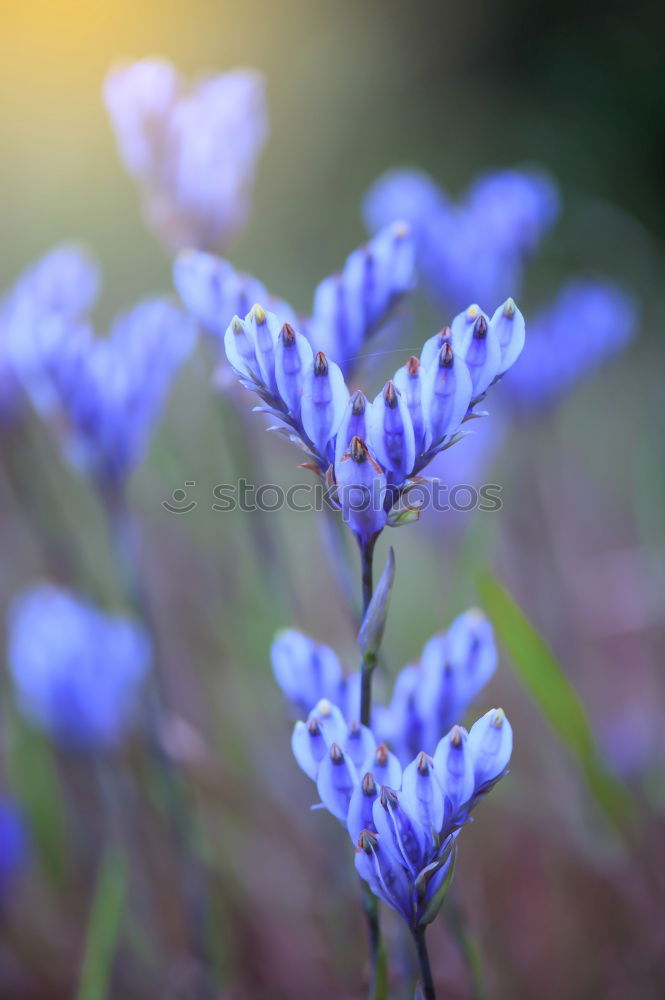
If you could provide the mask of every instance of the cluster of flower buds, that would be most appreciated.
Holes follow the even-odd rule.
[[[20,596],[10,610],[8,626],[8,663],[21,712],[60,742],[85,749],[103,748],[113,745],[119,740],[131,717],[137,692],[150,666],[151,656],[150,642],[143,628],[129,619],[109,616],[87,601],[54,586],[42,585]]]
[[[31,322],[23,325],[30,360],[15,369],[36,403],[56,428],[68,459],[102,486],[119,483],[129,475],[143,456],[151,428],[158,418],[174,375],[193,347],[195,340],[195,326],[182,310],[163,298],[146,301],[117,317],[106,338],[97,337],[88,324],[57,310],[32,315]]]
[[[474,304],[424,343],[420,356],[411,358],[370,402],[360,389],[351,394],[340,366],[321,351],[315,353],[307,338],[256,304],[243,320],[234,316],[225,334],[226,356],[243,384],[257,393],[264,405],[257,408],[278,421],[275,426],[309,455],[306,465],[327,479],[331,497],[362,544],[375,537],[386,525],[397,526],[418,517],[418,507],[408,503],[408,493],[424,482],[420,474],[434,456],[459,440],[461,424],[480,413],[474,410],[490,388],[515,362],[526,340],[524,318],[510,298],[490,317]]]
[[[339,365],[348,377],[363,346],[387,319],[397,303],[414,285],[414,244],[407,226],[397,222],[384,228],[372,239],[352,252],[340,272],[323,279],[315,290],[311,316],[298,318],[290,305],[270,294],[259,281],[251,276],[237,272],[227,260],[199,251],[183,251],[174,264],[174,283],[187,309],[205,330],[221,341],[234,315],[246,316],[253,303],[260,303],[276,317],[280,324],[288,323],[304,334],[314,351],[322,351]]]
[[[293,755],[304,772],[315,782],[323,807],[344,824],[356,848],[356,869],[375,895],[399,912],[413,932],[431,922],[439,911],[452,875],[457,835],[478,801],[505,775],[512,751],[512,728],[501,709],[493,709],[480,718],[468,732],[457,724],[439,741],[432,757],[422,751],[404,768],[385,744],[378,743],[371,729],[352,722],[348,724],[339,708],[324,698],[314,708],[306,720],[296,723],[292,740]]]
[[[35,331],[46,317],[57,316],[67,322],[75,323],[86,313],[96,296],[99,284],[99,276],[96,266],[81,249],[73,245],[63,244],[54,248],[24,271],[0,303],[0,422],[11,423],[21,415],[23,388],[27,391],[35,408],[42,413],[48,410],[53,397],[43,379],[44,357],[49,345],[44,341],[37,350]]]
[[[372,711],[372,729],[381,742],[388,744],[403,767],[423,748],[432,753],[441,735],[464,716],[471,702],[492,677],[496,669],[497,653],[492,627],[485,615],[479,609],[472,609],[455,618],[446,632],[431,637],[425,645],[419,663],[407,665],[398,673],[390,702],[387,706],[375,705]],[[273,674],[285,697],[298,713],[307,715],[318,701],[327,700],[337,705],[347,721],[358,716],[360,675],[356,673],[346,674],[334,650],[295,630],[286,630],[276,636],[271,649]]]
[[[268,128],[264,80],[257,72],[241,69],[202,79],[189,85],[167,61],[147,59],[113,69],[106,78],[103,95],[124,164],[141,188],[145,219],[170,251],[190,246],[221,251],[247,225],[258,159],[267,138]]]
[[[605,282],[574,280],[563,286],[554,301],[534,315],[531,321],[528,345],[510,377],[510,405],[512,409],[532,411],[554,403],[578,381],[594,372],[606,361],[624,350],[635,334],[637,325],[637,310],[631,298],[617,286]]]
[[[412,226],[417,247],[418,267],[435,299],[449,307],[456,308],[473,298],[494,301],[519,292],[525,260],[535,249],[558,215],[558,196],[554,184],[542,174],[524,170],[502,170],[479,177],[459,203],[453,203],[433,179],[423,172],[412,170],[394,170],[380,177],[367,194],[364,206],[365,221],[371,233],[397,219],[403,219]]]

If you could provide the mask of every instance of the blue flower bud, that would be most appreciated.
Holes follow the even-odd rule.
[[[474,769],[474,760],[469,744],[467,731],[461,726],[455,725],[448,734],[439,741],[434,756],[434,770],[441,787],[450,804],[451,819],[454,818],[473,796],[475,784]]]
[[[335,473],[338,495],[344,519],[359,538],[369,540],[382,530],[386,523],[386,514],[384,507],[386,488],[386,478],[381,468],[372,457],[365,443],[358,437],[354,437],[349,444],[349,449],[335,465]]]
[[[391,788],[383,786],[373,808],[374,824],[382,843],[395,860],[404,865],[414,879],[421,868],[431,841],[431,835],[404,806],[400,796]]]
[[[318,643],[296,630],[285,630],[276,636],[271,648],[272,669],[277,682],[286,697],[294,704],[300,706],[307,714],[320,699],[328,699],[333,702],[337,702],[342,681],[342,670],[338,659],[333,650],[326,646]]]
[[[260,378],[260,369],[256,355],[256,346],[249,325],[238,316],[234,316],[229,325],[224,336],[224,344],[226,356],[233,369],[241,376],[249,376],[256,379]]]
[[[499,373],[503,374],[513,365],[521,353],[525,343],[525,322],[522,314],[515,304],[513,298],[508,298],[505,303],[496,310],[491,319],[489,326],[490,331],[495,335],[500,347],[501,359]]]
[[[301,410],[301,403],[305,374],[313,363],[313,353],[310,345],[304,336],[296,332],[289,323],[285,323],[282,327],[278,337],[275,353],[275,377],[278,391],[292,416],[299,420]]]
[[[312,780],[316,780],[321,760],[328,754],[328,745],[323,735],[321,727],[317,719],[312,716],[307,722],[299,721],[295,724],[291,744],[293,754],[299,766]]]
[[[326,358],[325,354],[318,352],[304,377],[302,395],[301,413],[302,423],[305,431],[318,453],[324,458],[331,458],[328,447],[335,434],[344,414],[349,395],[342,372],[338,365]]]
[[[417,819],[421,826],[433,836],[438,834],[442,828],[444,817],[444,801],[442,789],[435,775],[434,760],[422,751],[403,771],[401,801],[408,811]]]
[[[357,390],[350,396],[336,434],[335,451],[335,463],[339,462],[348,450],[351,441],[355,436],[364,441],[368,440],[369,434],[368,418],[371,412],[372,406],[362,391]]]
[[[343,746],[347,733],[347,724],[339,707],[324,698],[316,704],[310,713],[309,719],[315,718],[320,726],[328,746],[335,742]]]
[[[358,782],[357,770],[350,758],[337,743],[333,743],[328,753],[321,762],[317,777],[317,786],[322,803],[334,816],[342,821],[346,822],[350,799]]]
[[[422,392],[425,373],[424,362],[413,355],[405,366],[397,370],[394,377],[394,384],[404,399],[408,408],[414,433],[415,454],[419,454],[423,450],[425,437],[425,423],[422,404]]]
[[[370,772],[379,786],[399,787],[402,779],[402,767],[397,757],[389,750],[385,744],[380,744],[372,754],[365,761],[361,769],[363,773]]]
[[[452,342],[454,348],[456,352],[460,350],[466,339],[475,326],[477,320],[482,316],[489,323],[489,317],[480,308],[477,304],[473,304],[463,311],[456,315],[451,324]]]
[[[447,344],[452,344],[452,332],[451,327],[446,325],[438,332],[426,341],[421,351],[420,362],[424,369],[428,368],[435,360],[438,356],[442,348]]]
[[[380,837],[370,830],[363,830],[358,840],[358,850],[355,856],[355,866],[359,875],[369,886],[373,893],[398,912],[412,927],[413,919],[412,882],[403,866],[387,849]]]
[[[445,344],[437,358],[427,369],[424,380],[422,397],[426,431],[426,447],[435,446],[458,429],[468,409],[472,396],[472,383],[469,371],[464,361],[454,354],[451,344]]]
[[[376,748],[376,740],[373,733],[370,728],[352,719],[348,726],[346,738],[344,744],[344,749],[351,759],[356,767],[361,769],[366,759],[374,753]]]
[[[370,418],[370,443],[379,461],[387,472],[392,472],[396,478],[400,482],[412,471],[415,459],[415,437],[408,406],[401,394],[390,379],[386,384],[382,392],[377,395],[373,402]]]
[[[347,818],[347,829],[353,842],[356,843],[363,830],[374,831],[373,806],[378,794],[378,787],[371,773],[367,772],[354,790],[349,803]]]
[[[503,775],[509,763],[512,751],[513,738],[511,726],[502,709],[491,709],[473,725],[468,738],[468,745],[474,761],[475,793],[476,796]]]
[[[479,315],[472,327],[467,326],[460,339],[459,354],[463,357],[470,372],[473,390],[472,395],[474,399],[482,395],[489,387],[501,370],[501,349],[497,338],[484,315]]]
[[[253,342],[262,382],[268,388],[272,395],[277,395],[278,389],[275,374],[275,350],[281,325],[277,317],[272,313],[267,313],[260,305],[255,304],[247,316],[245,322],[248,337]]]

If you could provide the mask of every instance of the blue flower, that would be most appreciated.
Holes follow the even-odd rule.
[[[223,251],[248,222],[257,163],[267,137],[268,127],[264,80],[256,71],[239,69],[188,84],[168,61],[146,59],[112,69],[105,80],[103,94],[123,162],[140,187],[145,220],[170,251],[189,247]]]
[[[416,240],[418,266],[432,294],[448,307],[456,308],[473,299],[500,300],[519,291],[524,263],[553,223],[558,213],[558,196],[553,183],[543,175],[533,171],[503,170],[488,174],[476,180],[460,202],[454,204],[427,174],[413,170],[396,170],[383,175],[371,188],[365,199],[364,214],[368,230],[373,233],[393,220],[403,220],[411,226]]]
[[[396,372],[370,406],[363,392],[350,393],[340,367],[319,350],[314,355],[306,338],[257,304],[243,319],[235,315],[224,334],[226,357],[243,385],[257,393],[264,405],[257,408],[276,421],[272,428],[281,432],[309,454],[308,466],[327,479],[333,490],[330,496],[362,544],[372,541],[385,525],[397,526],[417,517],[418,509],[409,507],[408,492],[423,482],[419,474],[435,456],[459,440],[462,423],[477,415],[473,409],[518,357],[523,347],[525,336],[524,319],[511,298],[489,318],[476,304],[469,307],[423,346],[420,361],[414,357]]]
[[[275,315],[280,326],[288,324],[302,332],[314,352],[322,351],[348,375],[357,362],[363,346],[385,321],[397,303],[414,286],[414,244],[408,229],[398,222],[386,227],[372,239],[351,253],[340,272],[324,279],[315,289],[311,316],[298,318],[289,304],[270,294],[257,279],[236,271],[228,261],[202,252],[184,251],[174,263],[174,283],[187,309],[206,331],[221,341],[234,315],[242,317],[249,313],[254,303],[260,303],[266,311]]]
[[[469,734],[457,725],[438,742],[433,758],[420,751],[403,771],[384,746],[377,746],[373,733],[360,727],[345,727],[342,711],[325,699],[315,706],[305,722],[296,723],[292,745],[297,762],[316,785],[323,806],[344,825],[357,849],[355,863],[357,871],[375,894],[400,914],[413,932],[433,921],[442,905],[452,874],[458,835],[478,802],[506,773],[512,750],[512,729],[502,709],[493,709],[475,723]],[[352,746],[361,739],[370,752],[362,766]]]
[[[19,806],[10,798],[3,795],[0,799],[0,906],[5,901],[18,874],[25,864],[28,857],[29,841],[27,828]]]
[[[365,771],[370,771],[381,784],[395,784],[395,767],[405,766],[423,749],[434,756],[440,737],[464,717],[470,705],[494,674],[498,658],[492,627],[484,614],[477,609],[471,609],[456,618],[445,633],[432,637],[424,646],[419,663],[406,665],[397,675],[391,700],[388,706],[374,705],[372,727],[380,747],[385,747],[376,758],[365,762]],[[348,728],[358,717],[360,704],[357,673],[345,674],[337,656],[331,648],[315,641],[294,629],[278,634],[273,643],[271,654],[274,676],[289,702],[308,715],[321,700],[338,706],[340,727],[335,734],[343,746]],[[389,767],[392,780],[379,780]],[[352,761],[358,766],[357,756],[352,754]]]
[[[69,592],[50,585],[41,585],[17,598],[11,609],[8,624],[8,663],[20,710],[59,742],[83,749],[111,747],[118,742],[130,721],[140,685],[147,673],[151,657],[150,642],[143,628],[129,619],[107,615],[93,605]]]
[[[153,426],[160,414],[173,377],[194,344],[194,328],[187,316],[167,300],[155,299],[141,303],[115,320],[106,338],[97,338],[89,326],[56,312],[41,318],[35,327],[34,357],[28,387],[38,381],[48,401],[46,412],[59,433],[68,458],[102,487],[118,484],[128,477],[142,458]]]
[[[44,359],[55,345],[45,320],[53,315],[74,323],[84,315],[96,297],[99,281],[97,268],[84,251],[73,245],[64,244],[54,248],[24,271],[0,303],[0,421],[6,422],[17,418],[21,412],[22,387],[26,389],[35,408],[40,412],[47,412],[53,401],[52,391],[44,375]]]
[[[573,280],[562,287],[553,302],[536,314],[530,324],[528,346],[510,374],[509,406],[518,410],[534,410],[554,403],[578,381],[594,372],[607,360],[624,350],[636,332],[637,311],[631,298],[617,286],[605,282]]]

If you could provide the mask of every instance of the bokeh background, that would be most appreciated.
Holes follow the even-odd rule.
[[[622,283],[640,304],[640,331],[630,349],[543,414],[512,423],[486,474],[504,489],[500,513],[432,517],[393,536],[398,566],[383,668],[388,678],[478,595],[489,570],[498,575],[551,648],[586,708],[604,760],[631,790],[630,833],[620,834],[505,654],[479,711],[499,702],[509,712],[517,737],[511,773],[464,838],[455,879],[455,910],[462,922],[440,917],[431,932],[434,967],[446,998],[474,996],[465,951],[481,964],[487,997],[659,998],[665,990],[664,651],[664,456],[662,419],[665,78],[658,70],[665,18],[659,5],[478,3],[227,2],[47,3],[3,4],[0,49],[2,284],[7,287],[28,262],[64,238],[83,240],[97,255],[105,277],[98,322],[147,293],[170,289],[170,262],[141,222],[136,192],[120,166],[99,93],[105,72],[116,59],[162,53],[188,74],[253,64],[267,76],[272,134],[260,167],[253,219],[228,256],[300,308],[307,309],[312,289],[364,236],[359,204],[370,183],[388,166],[418,164],[456,194],[481,170],[523,162],[544,165],[561,187],[563,215],[531,267],[521,305],[526,315],[568,274],[600,274]],[[98,764],[55,751],[17,720],[3,679],[3,782],[23,804],[33,823],[31,857],[0,914],[0,997],[49,999],[76,997],[86,947],[105,824],[118,822],[132,876],[106,989],[109,997],[349,998],[363,995],[364,935],[345,835],[309,806],[311,791],[290,757],[287,715],[269,669],[268,647],[276,628],[293,623],[329,643],[354,666],[354,630],[334,577],[316,514],[212,512],[212,486],[247,470],[285,486],[296,480],[294,454],[211,393],[211,359],[203,347],[183,371],[146,463],[133,481],[151,597],[169,677],[170,737],[186,774],[197,870],[186,874],[186,891],[206,900],[204,930],[195,936],[182,913],[183,878],[149,769],[132,743],[103,766],[114,780],[100,781]],[[35,421],[24,458],[22,495],[0,480],[0,604],[45,575],[73,585],[81,562],[96,596],[115,608],[122,600],[96,502]],[[401,331],[402,343],[419,343],[445,320],[419,299]],[[189,480],[197,508],[188,515],[169,514],[161,504]],[[120,783],[125,797],[102,810],[102,786]],[[205,970],[199,941],[214,945],[215,969]],[[401,964],[398,929],[386,918],[397,966]],[[384,373],[378,363],[369,388],[378,392]]]

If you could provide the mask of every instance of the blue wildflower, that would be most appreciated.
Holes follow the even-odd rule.
[[[401,914],[411,930],[416,932],[435,918],[441,906],[452,874],[457,838],[475,805],[506,772],[512,749],[512,729],[501,709],[492,710],[475,723],[469,735],[457,725],[440,742],[433,758],[420,751],[403,771],[397,762],[391,767],[387,749],[380,745],[360,768],[352,757],[353,730],[344,731],[342,713],[326,700],[315,706],[306,722],[297,722],[294,734],[294,753],[301,768],[316,783],[322,805],[344,825],[357,848],[355,868],[376,895]],[[370,745],[374,738],[370,732],[366,737]],[[370,766],[378,760],[383,767]]]
[[[59,742],[83,749],[105,748],[116,744],[129,724],[139,687],[146,675],[151,659],[150,642],[142,627],[127,618],[109,616],[87,601],[54,586],[41,585],[20,596],[11,607],[8,625],[8,663],[20,710]]]
[[[15,420],[21,411],[22,388],[27,391],[32,403],[39,412],[48,412],[53,402],[52,390],[44,376],[44,361],[58,344],[46,319],[55,316],[74,323],[86,313],[96,296],[99,283],[98,269],[84,251],[75,245],[63,244],[54,248],[24,271],[0,302],[0,422]]]
[[[106,338],[97,338],[89,326],[55,313],[45,317],[37,324],[35,353],[42,356],[32,366],[49,395],[47,415],[53,419],[68,458],[102,487],[118,484],[130,474],[143,456],[151,430],[160,413],[174,374],[193,346],[194,330],[191,322],[181,310],[162,298],[141,303],[115,320]]]
[[[248,222],[257,163],[267,137],[268,127],[264,80],[256,71],[239,69],[187,83],[167,61],[146,59],[112,69],[105,80],[103,94],[124,165],[139,185],[146,222],[171,252],[190,246],[210,250],[224,250]]]
[[[365,221],[370,232],[375,232],[393,220],[403,220],[411,226],[416,241],[418,267],[433,295],[447,306],[455,308],[472,299],[500,300],[519,291],[524,264],[554,221],[558,212],[558,196],[553,183],[539,172],[513,169],[493,172],[477,179],[459,203],[453,203],[427,174],[413,170],[391,171],[379,178],[367,194],[364,206]]]
[[[635,333],[637,324],[637,311],[633,302],[627,294],[615,285],[599,281],[572,280],[562,287],[553,302],[534,315],[530,323],[528,346],[510,374],[510,407],[519,410],[534,410],[554,403],[578,381],[591,374],[605,361],[625,349]]]
[[[275,419],[274,428],[302,447],[310,457],[308,465],[338,489],[330,494],[362,545],[372,542],[386,524],[396,526],[418,515],[407,503],[410,489],[421,484],[420,473],[436,455],[458,441],[461,425],[475,415],[474,408],[522,350],[524,339],[524,320],[511,298],[489,318],[475,306],[467,308],[437,337],[434,351],[427,340],[419,363],[415,357],[389,381],[370,406],[360,391],[351,396],[340,367],[319,350],[311,359],[305,340],[287,323],[280,328],[279,319],[256,304],[243,320],[235,316],[225,332],[226,357],[243,385],[257,393],[264,405],[258,408]]]
[[[175,261],[173,274],[175,286],[191,315],[217,340],[222,340],[234,315],[246,316],[254,303],[260,303],[269,312],[275,314],[280,325],[288,324],[302,333],[315,353],[320,351],[338,364],[347,376],[356,363],[363,346],[385,321],[397,303],[414,286],[414,245],[410,233],[403,225],[398,223],[388,226],[365,244],[352,252],[339,273],[325,278],[315,289],[311,316],[298,318],[291,306],[269,293],[257,279],[236,271],[228,261],[202,252],[184,251]]]

